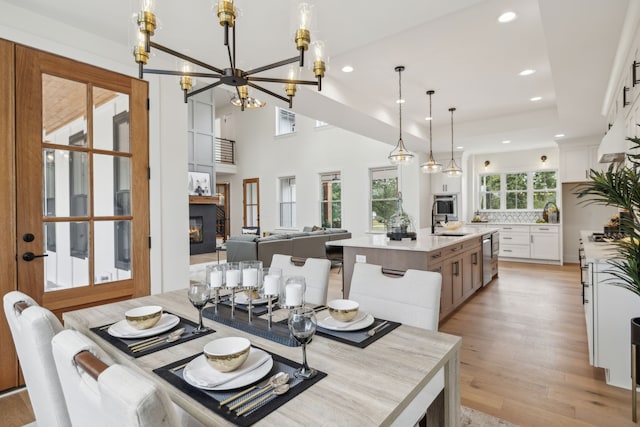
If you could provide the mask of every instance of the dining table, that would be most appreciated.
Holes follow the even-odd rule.
[[[444,425],[458,426],[460,413],[460,387],[459,356],[461,345],[461,337],[400,324],[396,327],[363,348],[345,343],[317,333],[307,347],[308,364],[323,374],[317,381],[257,421],[255,425],[299,426],[304,425],[349,426],[391,426],[439,371],[444,368]],[[169,367],[203,352],[204,345],[217,338],[235,336],[249,338],[251,344],[283,360],[302,362],[302,348],[286,345],[252,332],[206,318],[203,323],[216,332],[192,337],[176,344],[140,355],[133,355],[114,344],[99,332],[115,322],[122,321],[127,310],[144,305],[158,305],[175,316],[197,322],[199,312],[190,304],[186,288],[178,290],[72,311],[62,314],[65,327],[80,331],[98,343],[115,362],[127,366],[149,378],[168,394],[172,401],[206,426],[237,425],[234,420],[216,413],[202,398],[196,399],[189,387],[174,385],[158,374],[162,367]],[[273,321],[286,321],[288,310],[274,308]]]

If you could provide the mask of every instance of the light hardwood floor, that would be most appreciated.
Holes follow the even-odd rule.
[[[523,426],[583,426],[620,427],[637,425],[631,422],[630,391],[605,385],[603,370],[591,367],[588,362],[586,335],[578,269],[577,265],[555,266],[500,262],[500,277],[477,293],[464,305],[441,323],[440,330],[463,337],[461,359],[461,388],[462,404]],[[22,425],[34,420],[25,391],[0,398],[0,425],[10,427]],[[340,297],[341,275],[335,267],[330,278],[330,298]],[[206,257],[201,256],[194,262],[207,262]]]

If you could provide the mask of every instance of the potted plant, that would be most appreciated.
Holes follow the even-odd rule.
[[[607,170],[602,172],[591,170],[590,175],[591,180],[578,186],[576,194],[580,198],[589,198],[584,200],[584,204],[597,204],[618,207],[624,213],[619,217],[618,224],[619,232],[628,237],[612,241],[616,248],[619,258],[608,262],[616,268],[609,271],[615,278],[612,283],[623,287],[640,296],[640,158],[640,154],[627,153],[628,163],[611,164]],[[635,148],[640,148],[640,138],[627,138],[635,144]]]

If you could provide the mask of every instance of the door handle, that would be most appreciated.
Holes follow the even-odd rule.
[[[26,252],[22,255],[22,259],[25,261],[29,262],[39,257],[46,257],[49,255],[47,254],[36,255],[32,252]]]

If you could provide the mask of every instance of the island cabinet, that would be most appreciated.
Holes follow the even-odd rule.
[[[420,229],[417,241],[390,242],[382,236],[373,236],[335,241],[329,244],[343,246],[344,260],[343,291],[344,297],[348,299],[353,268],[356,262],[363,262],[380,265],[384,268],[395,270],[417,269],[437,272],[442,275],[442,282],[440,308],[440,319],[450,314],[461,304],[482,287],[482,236],[488,230],[479,230],[464,228],[464,236],[454,237],[434,236]]]

